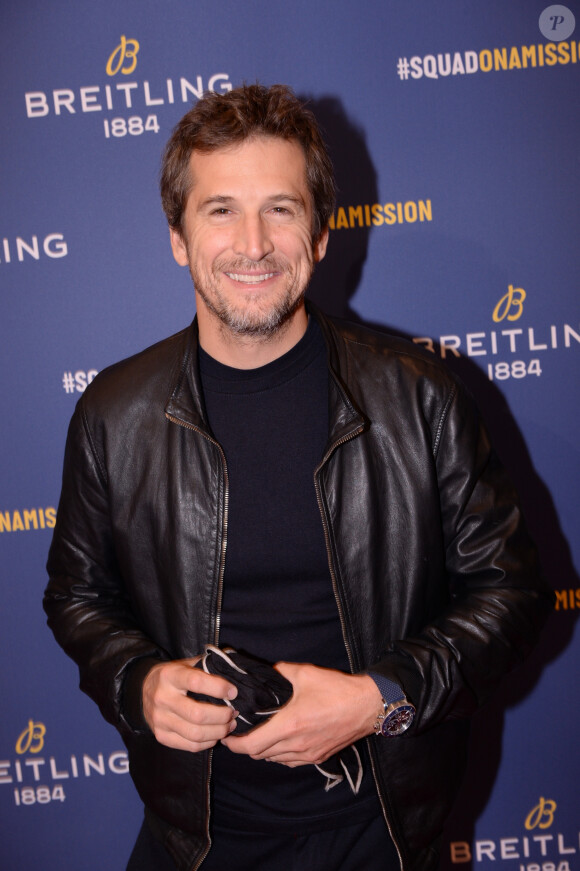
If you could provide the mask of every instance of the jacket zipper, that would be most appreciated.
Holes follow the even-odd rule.
[[[218,587],[216,607],[216,620],[214,634],[214,644],[218,647],[221,618],[221,610],[223,595],[223,583],[225,571],[225,559],[227,544],[229,496],[229,478],[226,459],[223,449],[219,443],[201,430],[200,428],[181,420],[166,412],[167,419],[176,424],[196,432],[218,448],[221,457],[224,476],[224,511],[222,529],[222,539],[218,580]],[[209,832],[209,824],[211,811],[210,790],[212,767],[213,749],[209,749],[208,762],[206,796],[206,832],[208,843],[207,848],[200,857],[198,862],[193,866],[192,871],[198,871],[208,854],[211,847],[211,838]]]
[[[314,482],[317,501],[322,520],[327,556],[335,600],[337,605],[343,638],[351,670],[354,673],[352,652],[347,638],[344,614],[337,587],[336,577],[330,544],[330,538],[317,475],[333,452],[340,446],[360,434],[364,430],[361,424],[357,429],[335,442],[328,451],[314,473]],[[213,642],[218,646],[221,615],[221,607],[223,595],[223,582],[225,570],[225,558],[227,543],[227,534],[229,495],[229,481],[226,458],[221,445],[197,427],[181,420],[166,412],[166,417],[176,424],[195,431],[218,448],[222,460],[225,486],[224,497],[224,517],[222,542],[218,580],[218,595],[216,607],[216,623]],[[403,868],[401,853],[393,834],[379,786],[372,754],[369,749],[369,757],[380,803],[390,836],[397,851],[401,868]],[[211,765],[213,752],[210,750],[208,761],[207,796],[207,822],[206,829],[209,846],[191,871],[197,871],[207,856],[211,845],[211,839],[209,834]]]
[[[322,499],[320,485],[318,479],[318,474],[333,452],[340,446],[360,434],[363,430],[363,426],[359,426],[356,430],[336,441],[327,452],[314,473],[314,482],[317,501],[322,520],[327,556],[334,594],[337,606],[346,651],[352,673],[354,673],[354,667],[351,647],[350,647],[346,631],[346,624],[342,604],[339,596],[330,542],[330,536]],[[385,805],[379,786],[376,770],[370,747],[368,754],[380,804],[389,833],[398,855],[401,871],[403,871],[403,862],[401,852],[394,836]]]
[[[352,653],[348,640],[346,632],[346,625],[342,605],[338,593],[335,570],[332,558],[330,543],[330,537],[322,500],[320,487],[318,479],[318,474],[333,452],[340,446],[360,434],[364,430],[361,424],[357,429],[335,442],[327,452],[314,473],[314,482],[317,501],[322,520],[327,556],[335,600],[337,605],[343,638],[351,670],[354,674],[354,667]]]

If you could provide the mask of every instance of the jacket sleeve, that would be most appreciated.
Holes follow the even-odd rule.
[[[533,543],[528,536],[515,490],[491,446],[486,432],[470,399],[461,385],[455,384],[435,431],[433,449],[440,499],[440,510],[445,558],[444,577],[448,604],[415,635],[390,643],[385,658],[371,668],[401,685],[417,708],[417,717],[409,735],[446,720],[469,716],[487,700],[504,675],[526,656],[536,642],[541,628],[553,606],[553,594],[542,575]]]
[[[49,582],[43,599],[49,625],[58,642],[80,668],[80,688],[97,703],[104,717],[122,732],[128,729],[142,730],[147,728],[141,713],[141,684],[147,670],[157,661],[170,658],[140,630],[127,598],[116,560],[109,518],[107,477],[90,437],[81,399],[70,423],[65,453],[62,489],[55,528],[47,565]]]

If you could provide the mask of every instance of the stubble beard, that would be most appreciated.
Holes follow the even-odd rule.
[[[250,261],[221,264],[217,260],[208,279],[211,290],[192,266],[190,270],[195,289],[208,309],[219,319],[223,327],[234,336],[268,340],[283,331],[303,302],[312,273],[312,268],[307,276],[303,287],[296,290],[297,277],[291,275],[284,265],[277,262],[264,260],[257,264]],[[261,295],[246,293],[246,301],[251,304],[244,309],[231,303],[221,291],[219,285],[219,277],[222,271],[235,273],[255,270],[258,265],[263,270],[282,273],[287,279],[286,291],[278,298],[266,300],[263,307],[253,304]]]

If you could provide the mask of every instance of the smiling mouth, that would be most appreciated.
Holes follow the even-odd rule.
[[[247,284],[256,284],[267,280],[275,276],[276,272],[256,274],[240,274],[227,272],[225,273],[230,279]]]

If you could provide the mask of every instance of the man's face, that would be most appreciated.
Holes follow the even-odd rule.
[[[194,282],[199,318],[212,329],[226,330],[231,334],[270,337],[300,309],[315,263],[325,255],[328,233],[327,229],[316,243],[312,239],[312,203],[306,180],[306,169],[303,151],[296,142],[270,137],[258,137],[209,153],[194,152],[189,160],[193,183],[184,212],[182,235],[171,229],[171,243],[175,258],[180,265],[188,265]]]

